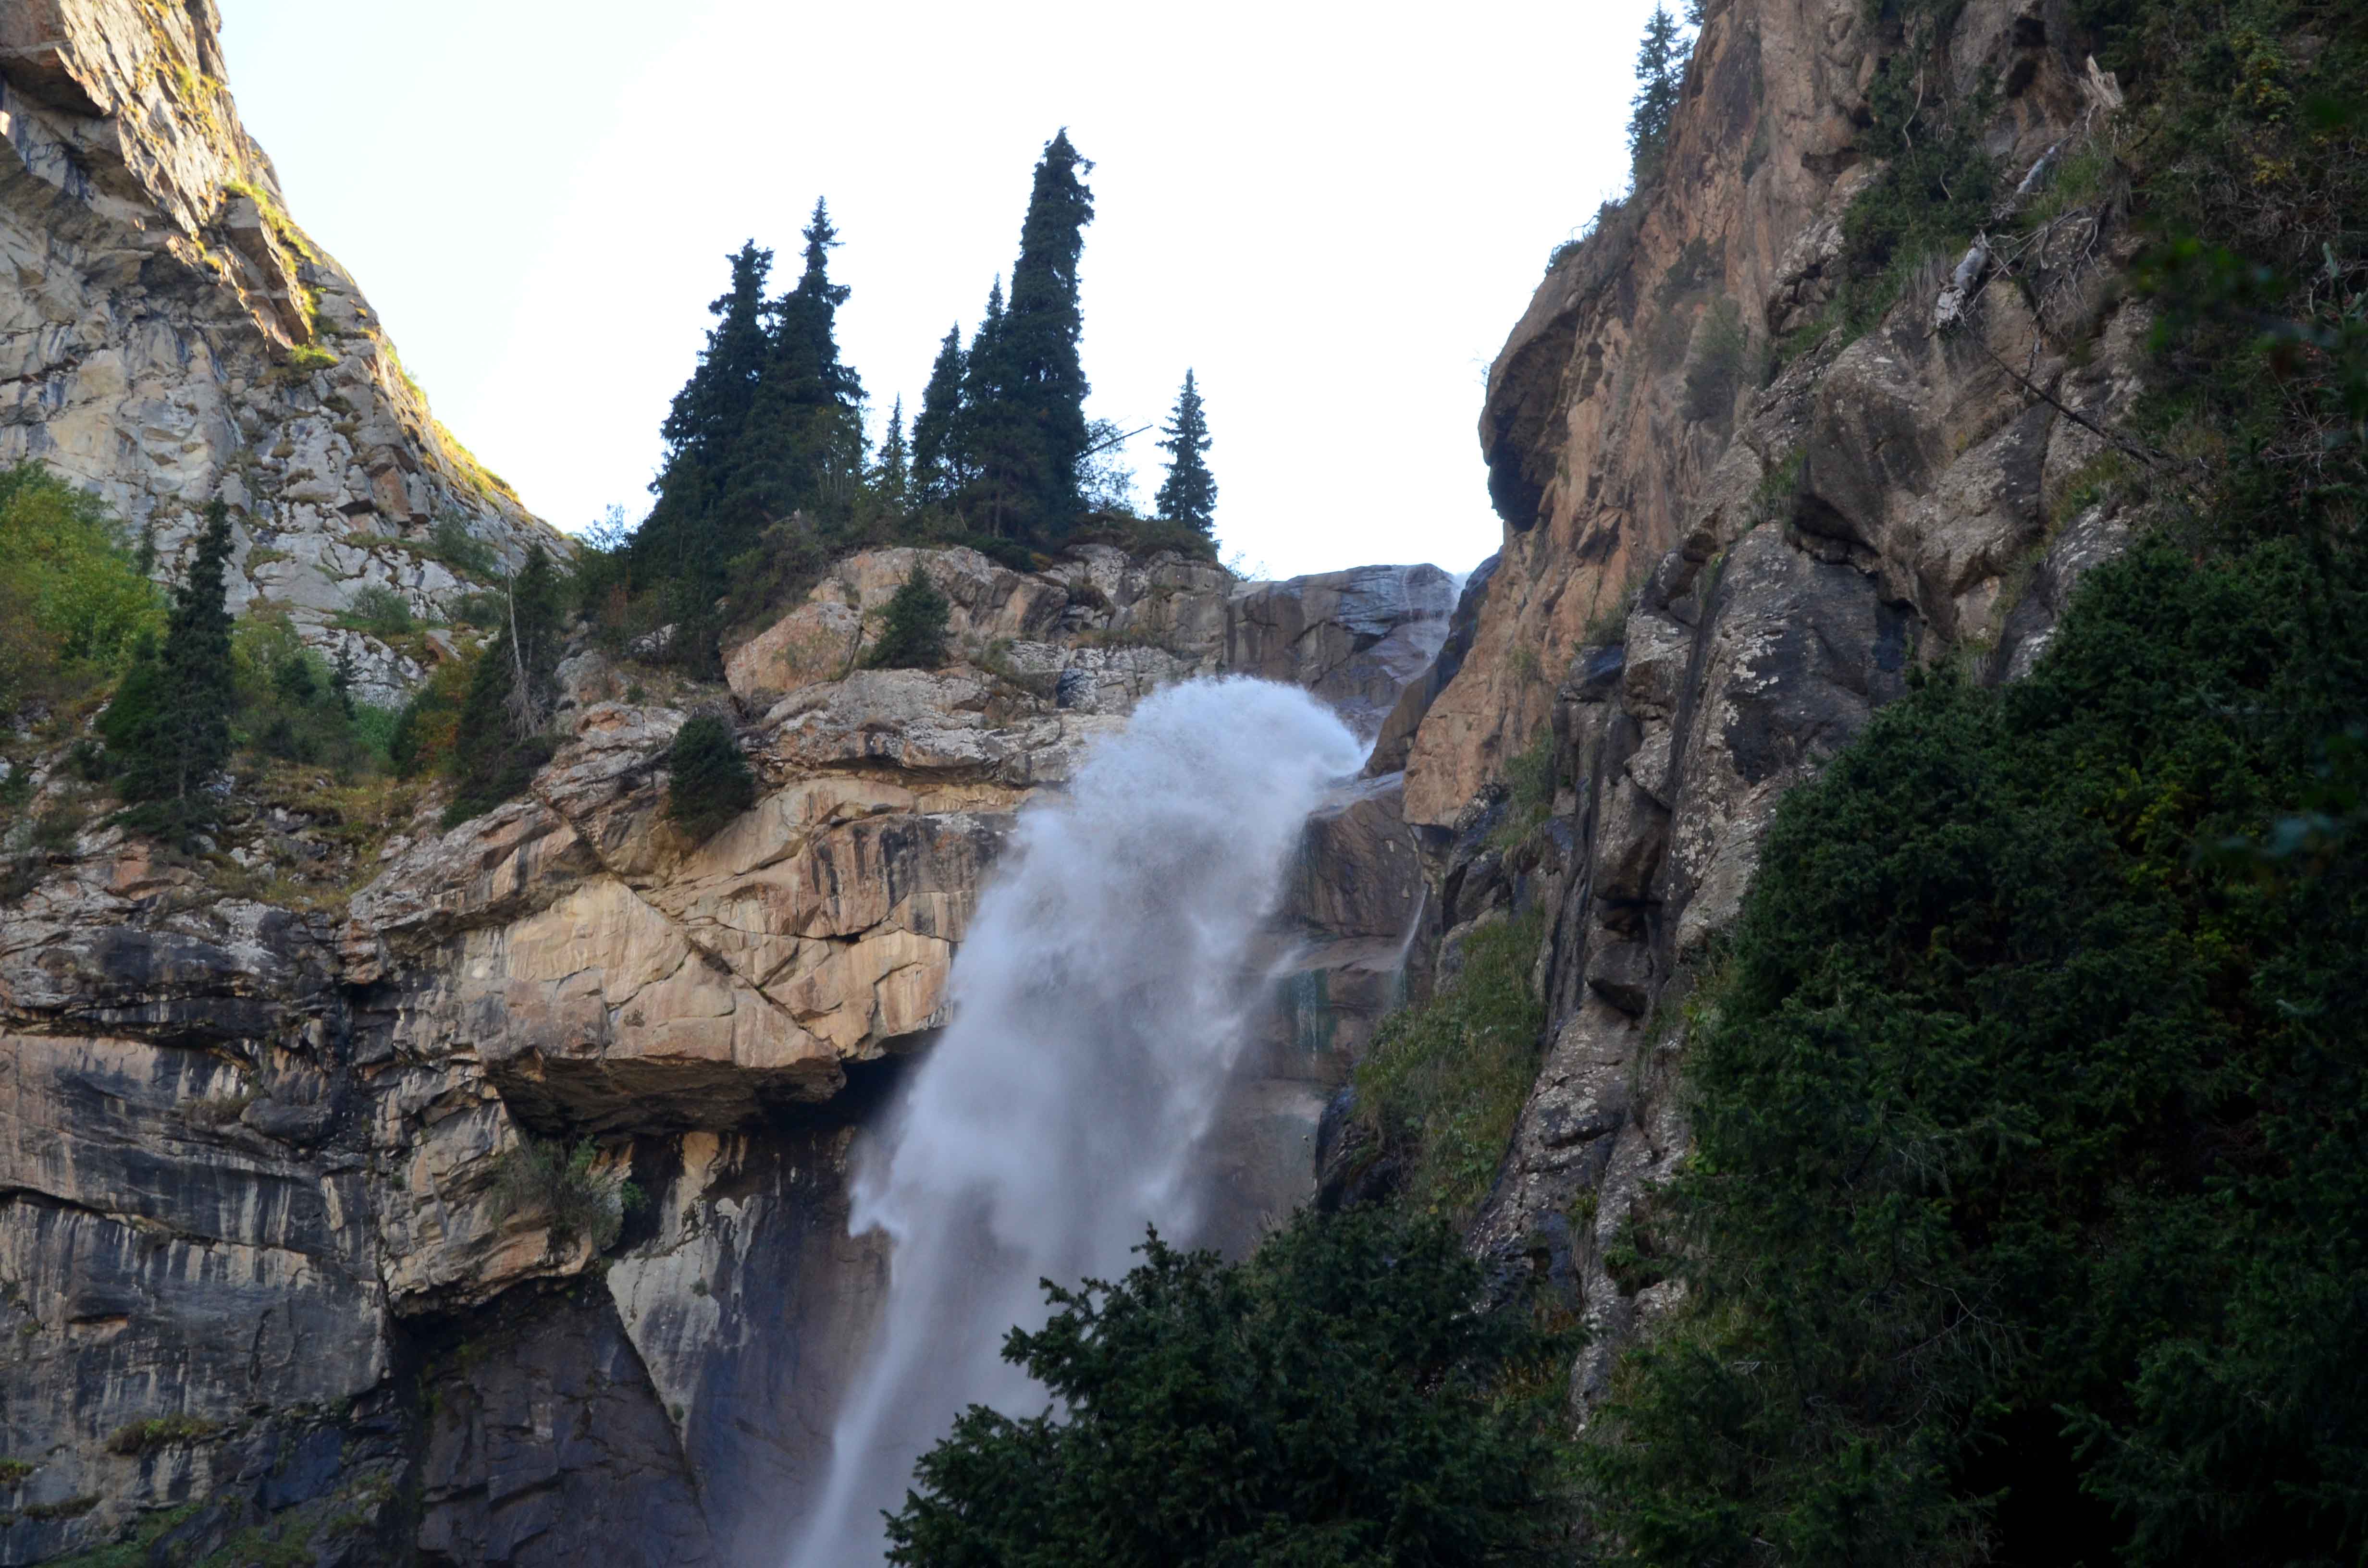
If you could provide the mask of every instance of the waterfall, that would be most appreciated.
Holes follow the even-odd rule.
[[[914,1462],[974,1402],[1019,1415],[1042,1410],[1047,1393],[999,1357],[1008,1329],[1044,1322],[1040,1281],[1121,1275],[1148,1221],[1172,1239],[1191,1239],[1200,1191],[1193,1156],[1223,1095],[1259,978],[1248,971],[1253,940],[1278,903],[1289,855],[1326,783],[1360,767],[1362,748],[1329,710],[1299,688],[1236,677],[1183,683],[1146,699],[1125,729],[1090,750],[1068,795],[1026,812],[1008,856],[984,896],[948,982],[952,1017],[881,1138],[860,1156],[849,1228],[883,1231],[893,1243],[889,1290],[873,1346],[836,1421],[828,1480],[791,1562],[809,1568],[879,1562],[884,1544],[879,1511],[901,1506]]]

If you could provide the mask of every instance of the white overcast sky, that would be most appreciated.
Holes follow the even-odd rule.
[[[1136,426],[1164,420],[1188,365],[1207,398],[1223,546],[1279,574],[1423,559],[1462,572],[1497,546],[1474,431],[1486,364],[1528,301],[1548,252],[1625,182],[1624,125],[1645,0],[1385,7],[1274,1],[1160,7],[1059,3],[788,5],[736,0],[221,0],[233,89],[244,120],[277,163],[293,213],[360,281],[443,420],[548,520],[580,530],[613,503],[643,515],[666,403],[692,367],[732,251],[748,236],[777,251],[776,282],[794,280],[803,220],[820,193],[843,233],[833,276],[854,290],[839,317],[841,347],[871,394],[875,435],[898,392],[911,411],[947,326],[973,327],[992,278],[1010,267],[1034,160],[1060,125],[1096,166],[1083,272],[1089,412]],[[1146,501],[1165,456],[1142,436],[1128,448]]]

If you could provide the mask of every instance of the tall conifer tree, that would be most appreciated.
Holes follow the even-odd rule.
[[[1022,538],[1051,541],[1068,530],[1080,509],[1077,466],[1089,443],[1083,404],[1089,389],[1080,359],[1082,324],[1078,280],[1084,228],[1093,218],[1092,196],[1082,176],[1093,167],[1071,144],[1064,129],[1047,144],[1035,172],[1008,307],[995,347],[1002,396],[1011,404],[1011,439],[994,455],[1015,514],[1004,530]]]
[[[804,231],[803,270],[797,285],[773,307],[771,343],[747,437],[751,500],[764,521],[776,521],[801,508],[812,515],[844,512],[861,471],[860,381],[840,359],[836,340],[834,317],[850,291],[828,277],[828,252],[839,244],[825,201],[819,199]]]
[[[1014,455],[1025,442],[1017,405],[1008,394],[1011,380],[1006,347],[1007,311],[1000,275],[993,282],[983,318],[973,335],[965,362],[955,443],[965,477],[960,499],[966,521],[1000,535],[1013,532],[1024,502],[1016,479],[1018,464]]]
[[[1167,475],[1155,499],[1156,509],[1162,517],[1190,524],[1204,535],[1212,533],[1217,488],[1203,456],[1212,443],[1207,432],[1202,401],[1192,370],[1188,369],[1170,423],[1164,426],[1158,445],[1170,453]]]
[[[958,442],[966,358],[958,324],[950,329],[934,361],[911,436],[914,498],[923,504],[951,501],[964,477]]]
[[[229,720],[235,698],[232,660],[232,618],[226,607],[225,571],[233,545],[227,506],[219,499],[209,504],[188,572],[175,592],[162,649],[143,653],[128,678],[104,729],[122,765],[121,793],[128,801],[146,803],[132,815],[142,825],[176,834],[193,831],[211,822],[207,786],[227,763],[232,750]]]
[[[774,256],[751,240],[730,258],[731,286],[708,307],[716,320],[693,373],[675,398],[661,431],[666,449],[660,474],[651,486],[658,500],[632,542],[634,572],[643,582],[700,580],[702,588],[720,580],[728,541],[719,537],[722,511],[739,463],[739,449],[772,348],[766,324],[765,288]]]
[[[874,496],[894,514],[901,515],[910,503],[912,480],[910,454],[906,440],[900,395],[894,402],[886,433],[870,476]]]
[[[1691,45],[1679,36],[1677,21],[1663,6],[1657,4],[1641,40],[1635,72],[1640,89],[1633,99],[1629,135],[1632,153],[1632,184],[1640,188],[1659,176],[1669,126],[1679,97]]]
[[[971,524],[1007,537],[1045,543],[1067,531],[1080,507],[1078,464],[1090,442],[1082,403],[1088,389],[1077,353],[1082,330],[1076,276],[1084,227],[1092,218],[1091,194],[1081,177],[1092,165],[1077,154],[1063,131],[1048,145],[1037,166],[1008,307],[998,287],[968,356],[962,449],[972,474],[962,492],[962,508]]]
[[[448,812],[448,825],[519,794],[556,746],[543,732],[557,699],[556,677],[565,611],[564,585],[543,546],[535,543],[508,585],[502,623],[477,662],[464,702],[451,763],[457,778],[456,800]]]

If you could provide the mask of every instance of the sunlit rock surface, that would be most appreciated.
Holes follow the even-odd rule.
[[[530,540],[567,549],[437,423],[359,286],[290,219],[270,161],[245,133],[225,85],[214,0],[16,0],[0,12],[0,251],[12,282],[0,295],[0,464],[33,456],[105,497],[131,528],[154,538],[161,573],[176,567],[210,500],[227,502],[234,526],[233,609],[262,597],[285,608],[315,643],[355,659],[362,696],[391,702],[423,673],[413,651],[333,624],[368,586],[399,594],[421,618],[444,620],[482,571],[432,547],[439,520],[514,562]]]

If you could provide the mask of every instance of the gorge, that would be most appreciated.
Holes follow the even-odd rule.
[[[142,831],[97,766],[103,688],[25,697],[10,728],[0,949],[0,1564],[868,1563],[922,1453],[973,1399],[1033,1415],[1043,1396],[997,1353],[1056,1286],[1123,1272],[1144,1229],[1242,1258],[1294,1211],[1401,1210],[1451,1227],[1486,1297],[1575,1337],[1519,1390],[1571,1448],[1556,1560],[1680,1562],[2349,1562],[2362,1537],[2362,1129],[2358,454],[2365,445],[2361,19],[2300,2],[2202,28],[2200,0],[1708,0],[1637,187],[1558,252],[1490,369],[1478,427],[1503,549],[1467,578],[1397,564],[1249,582],[1173,534],[858,536],[801,556],[773,518],[692,595],[632,585],[552,613],[548,714],[502,801],[469,813],[433,770],[336,782],[328,761],[246,745],[201,840]],[[532,517],[436,422],[358,286],[296,226],[228,97],[210,0],[30,0],[0,7],[1,460],[28,459],[108,506],[166,581],[186,580],[209,509],[229,520],[228,611],[286,638],[273,669],[336,665],[346,703],[411,702],[520,634],[521,562],[616,568]],[[720,725],[747,790],[709,832],[677,811],[678,737]],[[903,667],[877,658],[900,596],[939,602],[940,646]]]

